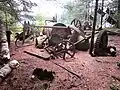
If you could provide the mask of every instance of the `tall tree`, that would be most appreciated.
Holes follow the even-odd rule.
[[[37,5],[37,4],[32,2],[29,0],[0,0],[0,11],[4,12],[2,13],[7,13],[8,14],[15,18],[15,19],[20,21],[21,20],[22,20],[23,15],[24,17],[23,12],[30,12],[30,10],[32,7]],[[29,16],[28,14],[27,18]]]
[[[120,13],[120,0],[118,0],[118,13]]]
[[[69,2],[65,5],[64,6],[65,10],[66,8],[66,13],[63,14],[66,14],[62,16],[63,18],[63,22],[64,20],[67,21],[64,19],[69,19],[67,20],[68,22],[67,23],[74,19],[75,18],[77,18],[81,20],[81,21],[85,21],[83,20],[88,19],[88,17],[90,9],[90,2],[91,4],[93,0],[78,0]]]

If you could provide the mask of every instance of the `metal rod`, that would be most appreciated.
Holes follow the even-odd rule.
[[[32,27],[43,28],[54,28],[63,29],[67,29],[69,27],[57,26],[50,26],[43,25],[39,26],[34,26]]]
[[[82,42],[87,39],[89,39],[93,36],[89,35],[88,37],[81,40],[79,40],[73,44],[75,45]],[[100,32],[95,32],[95,34],[99,33]]]
[[[94,37],[96,24],[97,19],[97,15],[98,3],[99,0],[96,0],[95,11],[94,15],[93,26],[92,35],[90,48],[89,54],[92,56],[93,56],[93,53],[92,53],[94,45]]]
[[[52,61],[49,61],[56,65],[67,71],[72,74],[76,76],[80,79],[82,78],[77,74],[73,72],[62,66]]]

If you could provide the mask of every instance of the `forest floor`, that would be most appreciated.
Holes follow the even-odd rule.
[[[109,36],[109,45],[112,45],[116,47],[117,49],[117,56],[115,57],[108,56],[104,57],[92,57],[89,55],[89,51],[77,51],[74,57],[65,61],[66,60],[61,59],[47,60],[47,61],[37,57],[29,55],[23,52],[24,50],[34,52],[40,53],[40,49],[36,49],[34,45],[17,48],[12,42],[11,45],[10,51],[11,53],[11,59],[15,59],[19,61],[20,65],[18,68],[13,70],[8,76],[0,85],[0,90],[113,90],[109,88],[119,88],[117,89],[112,89],[115,90],[120,90],[120,80],[113,78],[113,76],[118,77],[120,78],[120,69],[117,65],[116,62],[120,62],[120,36]],[[55,73],[54,77],[55,77],[53,81],[42,80],[36,79],[31,79],[32,74],[35,68],[41,68],[45,70],[46,69],[49,71],[54,71]],[[52,61],[58,64],[75,73],[80,76],[80,78],[70,73],[58,66],[52,63],[51,61]]]

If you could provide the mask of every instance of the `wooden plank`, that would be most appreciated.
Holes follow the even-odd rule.
[[[38,54],[38,53],[28,51],[24,51],[24,53],[26,53],[30,55],[35,56],[42,59],[47,60],[51,59],[50,58],[50,56],[47,52],[47,51],[44,50],[44,51]]]

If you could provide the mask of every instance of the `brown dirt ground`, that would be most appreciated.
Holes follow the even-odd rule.
[[[35,48],[34,45],[20,48],[16,48],[14,44],[11,44],[11,50],[10,48],[11,54],[11,59],[15,59],[19,61],[20,62],[20,66],[16,69],[13,70],[8,76],[0,85],[0,90],[106,90],[110,90],[110,86],[113,85],[119,88],[118,90],[120,90],[120,81],[118,81],[112,78],[111,75],[120,77],[120,68],[117,67],[116,62],[120,61],[120,37],[118,36],[109,36],[109,44],[112,45],[116,46],[117,50],[117,56],[115,57],[108,56],[106,57],[91,57],[88,52],[81,51],[77,51],[77,52],[73,58],[66,61],[65,61],[61,59],[50,60],[63,66],[69,70],[79,75],[82,78],[79,78],[75,76],[61,68],[57,66],[49,61],[45,61],[39,58],[32,56],[29,55],[23,52],[24,50],[34,52],[40,53],[40,50]],[[33,71],[36,67],[54,71],[56,74],[55,73],[55,78],[52,82],[48,81],[41,81],[37,79],[32,80],[31,77]],[[45,88],[46,83],[48,85],[47,89],[45,89],[46,87]]]

